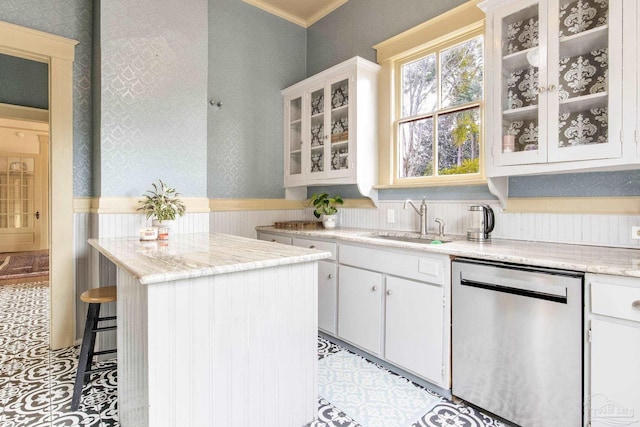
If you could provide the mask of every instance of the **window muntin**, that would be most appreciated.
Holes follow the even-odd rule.
[[[398,63],[400,80],[398,93],[400,109],[396,123],[397,135],[397,177],[401,179],[412,179],[423,178],[431,180],[447,175],[463,176],[477,179],[480,172],[480,144],[483,90],[483,37],[476,34],[472,37],[420,53]]]

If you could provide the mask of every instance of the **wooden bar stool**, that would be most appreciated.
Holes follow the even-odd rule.
[[[79,358],[78,366],[71,406],[72,411],[77,411],[82,393],[83,386],[92,373],[115,369],[116,365],[110,365],[98,368],[92,368],[93,357],[98,355],[116,353],[116,349],[94,352],[96,333],[115,330],[117,326],[98,327],[98,323],[102,321],[113,321],[117,316],[99,317],[101,303],[117,302],[117,290],[116,286],[109,286],[104,287],[94,288],[86,291],[81,294],[81,300],[89,304],[81,348]]]

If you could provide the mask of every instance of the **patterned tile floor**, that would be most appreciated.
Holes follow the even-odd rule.
[[[117,375],[115,371],[108,371],[93,375],[91,383],[85,386],[82,402],[78,412],[71,412],[70,405],[76,369],[78,348],[69,348],[56,351],[48,351],[49,290],[47,281],[2,285],[0,291],[0,427],[41,427],[86,426],[107,427],[118,426],[116,390],[117,386]],[[427,391],[440,399],[439,404],[409,427],[503,427],[503,424],[465,405],[453,403],[433,392]],[[363,427],[343,412],[319,396],[318,419],[308,427]],[[318,342],[318,358],[322,359],[343,349],[337,345],[319,337]],[[387,370],[391,376],[396,374]]]

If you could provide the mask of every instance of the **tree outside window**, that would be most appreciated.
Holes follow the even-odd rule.
[[[430,52],[400,65],[400,116],[397,121],[399,166],[398,177],[403,178],[432,177],[438,176],[478,174],[480,170],[480,149],[481,103],[483,96],[483,36],[478,36],[458,44]]]

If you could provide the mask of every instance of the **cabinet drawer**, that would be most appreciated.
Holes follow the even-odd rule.
[[[327,251],[331,253],[331,260],[336,260],[336,243],[320,241],[308,239],[293,238],[292,244],[295,246],[303,247]]]
[[[340,245],[340,263],[377,271],[416,280],[435,284],[444,285],[446,276],[445,271],[445,262],[449,261],[448,256],[439,256],[417,255],[406,253],[402,253],[345,245]]]
[[[264,233],[260,232],[259,234],[258,232],[258,239],[261,240],[280,243],[282,244],[291,245],[292,241],[292,238],[287,236],[275,235],[277,234]]]
[[[599,314],[633,321],[640,322],[640,287],[634,287],[617,285],[601,282],[591,282],[592,313]]]

